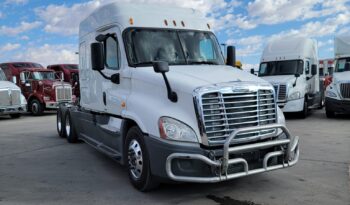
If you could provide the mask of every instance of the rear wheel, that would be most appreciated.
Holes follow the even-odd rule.
[[[63,117],[62,110],[60,109],[58,109],[56,117],[56,124],[58,135],[61,137],[67,137],[64,135],[65,133],[63,130]]]
[[[63,129],[68,142],[70,143],[74,143],[78,142],[78,136],[77,136],[75,128],[69,112],[68,111],[65,117],[64,129]]]
[[[17,113],[18,114],[10,114],[10,117],[14,119],[17,119],[21,117],[21,114]]]
[[[35,116],[41,116],[43,113],[44,107],[40,102],[39,100],[35,99],[33,99],[30,104],[30,109],[31,113]]]
[[[149,191],[157,187],[159,184],[152,175],[150,167],[150,162],[148,152],[143,139],[143,135],[141,131],[138,127],[132,127],[128,132],[125,143],[124,150],[124,156],[126,157],[125,161],[127,162],[128,169],[128,173],[130,181],[136,189],[145,192]]]

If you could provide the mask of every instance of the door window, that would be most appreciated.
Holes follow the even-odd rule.
[[[308,61],[306,61],[305,66],[305,72],[306,74],[310,74],[310,62]]]
[[[105,64],[108,69],[115,70],[119,70],[119,54],[118,43],[116,37],[112,36],[109,36],[105,41]]]

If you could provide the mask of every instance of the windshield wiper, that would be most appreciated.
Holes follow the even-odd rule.
[[[218,63],[210,61],[188,61],[188,64],[193,65],[203,64],[214,65],[218,65]]]
[[[136,66],[140,66],[153,65],[154,62],[152,61],[147,61],[143,62],[135,63],[132,65]]]

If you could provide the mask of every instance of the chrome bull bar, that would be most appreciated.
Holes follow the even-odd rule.
[[[169,178],[175,181],[205,183],[213,183],[232,179],[250,175],[274,170],[289,167],[295,165],[299,158],[299,138],[297,135],[292,139],[290,132],[284,125],[274,124],[255,127],[251,127],[238,129],[231,133],[231,134],[225,142],[223,156],[220,160],[213,160],[203,155],[199,154],[174,153],[168,156],[166,163],[166,171]],[[200,160],[210,166],[220,169],[218,176],[206,177],[180,176],[176,175],[172,172],[171,164],[174,159]],[[282,130],[287,137],[286,139],[273,140],[264,142],[255,143],[239,146],[230,147],[230,145],[237,135],[241,133],[269,129],[273,129],[278,128]],[[248,162],[242,158],[229,159],[230,154],[245,152],[277,146],[281,146],[284,145],[288,145],[288,149],[268,153],[264,156],[262,168],[249,170]],[[231,174],[228,173],[228,169],[230,165],[237,165],[242,164],[244,168],[244,171]],[[279,156],[284,156],[284,161],[280,164],[269,166],[268,163],[270,159]]]

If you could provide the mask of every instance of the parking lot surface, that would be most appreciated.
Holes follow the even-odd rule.
[[[238,179],[218,184],[163,184],[155,191],[148,193],[142,193],[135,190],[129,182],[127,173],[122,166],[84,143],[69,144],[63,139],[57,136],[55,121],[56,117],[54,113],[45,115],[41,117],[24,116],[20,119],[0,118],[0,204],[44,204],[155,204],[191,204],[254,205],[263,204],[268,205],[301,204],[350,205],[350,116],[342,116],[336,119],[327,119],[323,110],[317,110],[305,120],[290,116],[287,120],[287,125],[293,135],[298,135],[301,139],[301,158],[298,164],[294,167]]]

